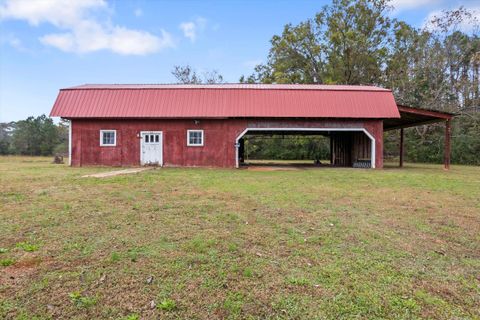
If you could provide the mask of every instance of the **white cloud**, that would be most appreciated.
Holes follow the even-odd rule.
[[[9,40],[9,44],[13,47],[17,49],[23,49],[22,43],[20,39],[16,38],[12,38]]]
[[[200,17],[192,21],[184,22],[180,24],[179,28],[183,31],[184,36],[189,39],[192,43],[196,41],[197,36],[199,32],[201,32],[205,29],[207,22],[206,18]]]
[[[84,21],[74,28],[71,32],[47,35],[40,38],[41,42],[67,52],[87,53],[102,50],[109,50],[115,53],[125,55],[143,55],[157,52],[169,47],[173,47],[174,45],[171,35],[162,29],[160,38],[144,31],[134,30],[118,26],[110,27],[106,27],[92,21]]]
[[[11,19],[26,20],[32,25],[36,26],[43,22],[47,22],[59,27],[67,27],[81,20],[89,11],[106,8],[108,4],[103,0],[71,0],[67,1],[61,0],[39,0],[35,1],[27,0],[7,0],[4,5],[0,7],[0,19]]]
[[[394,7],[394,10],[398,12],[399,11],[418,8],[421,7],[434,6],[439,4],[443,1],[439,0],[392,0],[389,4]]]
[[[185,37],[189,38],[192,42],[194,42],[196,38],[196,26],[194,22],[185,22],[180,24],[180,28],[183,32]]]
[[[26,51],[21,40],[13,34],[8,34],[0,33],[0,44],[4,45],[5,44],[6,44],[20,51]]]
[[[71,52],[74,51],[75,45],[75,40],[72,34],[68,33],[63,33],[65,34],[52,34],[46,35],[40,38],[40,41],[45,44],[48,45],[55,47],[63,51]]]
[[[158,37],[146,32],[127,29],[122,27],[116,27],[113,31],[110,44],[113,51],[122,54],[135,54],[139,55],[157,52],[169,47],[173,47],[174,45],[171,35],[163,29],[161,30],[162,36]]]
[[[66,52],[87,53],[102,50],[108,50],[115,53],[125,55],[143,55],[158,52],[166,48],[173,47],[174,43],[171,36],[168,32],[161,30],[161,35],[157,35],[141,30],[136,30],[117,25],[113,25],[107,22],[101,22],[109,19],[100,19],[94,15],[95,11],[100,11],[105,14],[109,9],[104,0],[70,0],[66,2],[62,0],[42,0],[37,1],[15,0],[7,0],[4,5],[0,6],[0,19],[11,19],[26,20],[32,25],[36,26],[42,23],[50,23],[65,32],[44,35],[39,39],[43,44],[52,46]]]
[[[134,15],[137,17],[139,17],[143,15],[143,10],[139,8],[138,8],[134,10]]]

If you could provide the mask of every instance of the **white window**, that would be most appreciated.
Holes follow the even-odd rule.
[[[160,141],[160,134],[145,134],[144,137],[144,143],[149,144],[158,144]]]
[[[202,130],[187,130],[187,146],[203,146],[204,144],[204,131]]]
[[[116,130],[100,130],[100,146],[116,146]]]

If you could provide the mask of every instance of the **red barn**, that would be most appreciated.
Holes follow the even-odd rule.
[[[295,134],[318,134],[330,137],[331,165],[350,167],[361,162],[368,167],[383,168],[383,130],[401,129],[405,127],[438,121],[446,121],[448,142],[451,114],[397,106],[391,90],[369,86],[230,84],[214,85],[86,85],[61,89],[50,115],[70,119],[70,163],[74,166],[90,165],[131,166],[150,164],[169,166],[239,167],[243,157],[243,138],[248,135]],[[446,144],[446,166],[449,161],[449,145]]]

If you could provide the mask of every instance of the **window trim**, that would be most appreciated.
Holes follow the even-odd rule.
[[[205,143],[205,139],[204,130],[200,129],[190,129],[188,130],[187,131],[187,146],[198,147],[203,147]],[[194,133],[192,132],[200,132],[201,134],[201,144],[190,143],[190,133]]]
[[[113,147],[115,147],[117,144],[117,130],[111,129],[104,129],[100,130],[100,146]],[[114,143],[112,144],[104,144],[103,141],[103,137],[104,133],[108,133],[106,132],[113,132],[114,134]]]

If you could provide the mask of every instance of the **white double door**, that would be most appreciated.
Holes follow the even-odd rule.
[[[163,166],[163,135],[161,131],[141,131],[140,148],[140,155],[141,165],[156,165]]]

